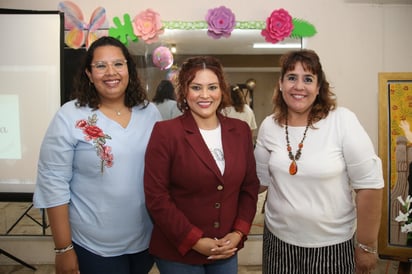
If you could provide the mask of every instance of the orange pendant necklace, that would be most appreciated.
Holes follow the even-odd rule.
[[[298,145],[298,148],[294,156],[292,153],[292,149],[290,145],[288,129],[288,122],[286,118],[285,127],[285,131],[287,146],[288,155],[290,160],[292,161],[289,167],[289,171],[290,175],[294,175],[298,172],[298,167],[296,162],[300,157],[302,153],[301,151],[303,147],[303,143],[306,137],[306,134],[308,130],[310,122],[308,122],[308,123],[303,134],[303,138],[302,139]]]

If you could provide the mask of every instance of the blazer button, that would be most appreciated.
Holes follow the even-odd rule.
[[[218,222],[214,222],[213,226],[215,227],[213,228],[219,228],[220,227],[220,223]]]
[[[215,202],[215,208],[220,208],[221,206],[221,204],[217,202],[216,204]]]
[[[217,190],[221,191],[221,189],[222,191],[224,187],[223,186],[223,185],[218,185],[217,188]]]

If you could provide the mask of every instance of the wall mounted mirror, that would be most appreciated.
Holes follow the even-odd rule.
[[[155,49],[161,46],[168,47],[176,46],[176,53],[172,54],[174,59],[173,64],[178,67],[187,57],[197,55],[213,55],[220,59],[225,69],[228,80],[231,84],[244,84],[247,80],[252,78],[256,80],[256,84],[251,101],[251,105],[255,112],[256,118],[258,124],[271,112],[272,108],[271,100],[273,93],[274,87],[278,79],[278,65],[280,55],[292,49],[304,48],[304,40],[288,38],[281,42],[274,44],[265,42],[264,37],[260,34],[261,30],[253,29],[235,29],[229,38],[213,39],[207,35],[207,30],[174,30],[166,29],[157,43],[147,44],[141,41],[136,43],[130,42],[128,46],[132,54],[136,56],[139,72],[143,79],[149,96],[153,96],[158,83],[163,79],[167,79],[169,70],[162,70],[155,66],[152,61],[152,54]],[[253,48],[254,44],[259,44],[261,48]]]
[[[207,30],[180,30],[166,29],[164,33],[160,37],[159,42],[152,44],[146,44],[141,41],[135,42],[130,42],[128,46],[131,52],[136,55],[144,55],[150,50],[161,45],[169,46],[176,45],[176,54],[189,55],[205,55],[209,54],[214,55],[265,55],[281,54],[290,49],[302,47],[302,39],[296,39],[288,38],[276,44],[266,43],[264,37],[260,34],[261,30],[253,29],[234,29],[229,38],[213,39],[207,35]],[[255,43],[261,44],[259,48],[252,48]]]

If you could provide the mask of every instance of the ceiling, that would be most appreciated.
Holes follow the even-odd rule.
[[[207,30],[175,30],[167,29],[160,37],[159,42],[152,44],[147,44],[142,41],[134,42],[130,42],[128,46],[130,51],[134,55],[150,55],[154,49],[160,46],[164,46],[169,47],[175,43],[177,51],[176,54],[186,55],[209,54],[223,54],[227,55],[236,54],[248,55],[281,54],[292,48],[276,48],[255,49],[252,47],[254,43],[263,43],[270,45],[283,46],[288,43],[298,43],[298,48],[301,43],[301,39],[292,39],[288,38],[283,41],[276,44],[266,43],[263,36],[260,33],[261,30],[251,30],[235,29],[229,38],[213,39],[207,35]]]

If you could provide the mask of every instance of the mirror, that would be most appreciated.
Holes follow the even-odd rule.
[[[137,55],[144,55],[149,53],[155,48],[161,45],[166,46],[176,45],[176,54],[186,55],[268,55],[281,54],[292,48],[302,48],[302,43],[301,39],[296,39],[288,38],[276,44],[266,43],[264,37],[260,34],[261,30],[253,29],[234,29],[229,38],[213,39],[207,35],[207,30],[180,30],[166,29],[164,33],[159,36],[159,42],[152,44],[146,44],[141,41],[129,43],[128,47],[132,54]],[[254,43],[265,44],[265,46],[258,48],[253,48]]]
[[[195,55],[214,55],[221,61],[225,69],[228,81],[232,84],[245,84],[248,79],[253,79],[257,82],[250,99],[250,103],[255,112],[256,120],[258,125],[272,111],[272,106],[271,101],[274,88],[278,79],[278,65],[280,55],[294,48],[303,48],[303,39],[286,39],[278,44],[265,43],[264,37],[260,34],[261,30],[255,29],[250,30],[238,29],[234,30],[229,38],[213,39],[207,35],[207,30],[174,30],[166,29],[164,34],[160,35],[159,42],[152,44],[146,44],[142,41],[135,43],[131,42],[127,45],[132,54],[136,56],[140,76],[144,82],[149,98],[153,97],[157,84],[162,80],[167,78],[170,70],[162,70],[155,66],[152,61],[152,54],[155,49],[161,46],[167,47],[176,46],[176,52],[173,56],[173,64],[178,67],[187,57]],[[253,48],[253,43],[262,43],[267,46],[276,46],[276,48]]]

